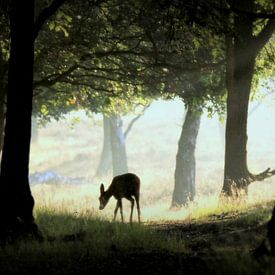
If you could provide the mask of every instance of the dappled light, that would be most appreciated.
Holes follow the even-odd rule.
[[[258,275],[275,274],[275,132],[274,128],[275,108],[275,0],[161,0],[90,0],[84,1],[56,0],[0,1],[0,274],[169,274]]]

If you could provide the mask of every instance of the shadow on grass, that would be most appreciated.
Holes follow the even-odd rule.
[[[178,224],[170,230],[158,230],[149,226],[135,224],[131,225],[118,222],[114,223],[95,216],[91,213],[75,214],[46,209],[39,209],[36,214],[36,221],[45,237],[45,241],[41,243],[30,241],[26,241],[0,248],[0,273],[7,274],[122,274],[126,273],[131,274],[251,274],[267,274],[266,271],[275,271],[273,261],[269,259],[261,263],[254,260],[247,249],[240,250],[237,244],[245,244],[251,247],[251,239],[245,230],[243,235],[238,235],[240,239],[246,234],[245,243],[234,237],[229,237],[226,227],[244,229],[250,224],[254,226],[256,222],[265,221],[268,211],[264,210],[256,218],[252,212],[248,214],[249,218],[239,217],[233,225],[233,220],[217,221],[208,221],[208,224]],[[219,241],[219,233],[223,229],[223,239]],[[226,247],[226,238],[233,244]],[[212,248],[212,242],[216,244]]]
[[[4,247],[0,249],[0,261],[1,273],[10,274],[122,274],[126,272],[133,274],[183,274],[200,274],[204,273],[206,266],[203,260],[197,257],[186,254],[183,241],[179,242],[176,238],[168,237],[145,226],[137,224],[124,224],[117,222],[115,223],[95,217],[90,212],[82,215],[65,213],[59,213],[49,210],[39,210],[36,214],[36,221],[45,237],[45,241],[41,243],[30,241],[18,242],[17,244]]]

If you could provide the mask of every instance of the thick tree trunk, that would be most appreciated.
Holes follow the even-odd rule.
[[[237,16],[234,21],[234,38],[228,35],[226,41],[227,53],[226,83],[228,92],[227,99],[226,141],[225,150],[225,158],[224,181],[222,192],[224,195],[231,196],[237,195],[243,188],[246,192],[247,186],[245,181],[250,175],[247,165],[247,120],[249,99],[252,79],[253,77],[256,54],[250,46],[253,29],[253,22],[249,18]],[[247,4],[248,6],[244,8],[250,10],[253,1],[246,1],[247,3],[241,3],[239,8],[243,8],[243,4]]]
[[[34,13],[34,0],[25,1],[11,0],[11,7],[10,19],[11,27],[11,46],[9,66],[8,81],[7,108],[4,143],[2,155],[0,182],[0,202],[1,214],[0,237],[3,240],[29,234],[38,234],[38,229],[34,222],[33,214],[34,200],[31,194],[28,177],[29,173],[29,158],[31,134],[31,119],[32,107],[33,85],[33,71],[34,49],[33,37]]]
[[[112,166],[112,160],[111,141],[111,129],[110,127],[111,123],[111,119],[107,116],[103,115],[103,132],[104,136],[103,147],[101,155],[100,160],[95,176],[101,176],[107,173],[108,173]]]
[[[224,179],[223,192],[227,195],[232,195],[232,183],[235,182],[237,189],[247,188],[246,184],[243,185],[242,179],[246,179],[250,174],[247,165],[247,121],[249,98],[254,68],[254,58],[247,63],[246,66],[240,69],[236,68],[234,71],[233,88],[228,90],[227,107],[226,135],[225,158],[225,164]],[[241,56],[236,52],[234,60],[235,60]]]
[[[195,172],[196,168],[195,155],[196,142],[200,124],[201,114],[195,110],[188,108],[184,123],[183,122],[182,130],[180,138],[178,145],[178,150],[176,158],[175,180],[175,184],[174,189],[172,200],[172,206],[176,206],[187,205],[189,201],[193,201],[195,194]]]
[[[247,192],[248,185],[252,182],[262,180],[275,174],[275,170],[267,169],[260,174],[254,175],[249,172],[247,165],[247,124],[248,106],[252,80],[254,71],[255,61],[259,52],[269,40],[275,28],[275,20],[269,20],[257,36],[253,34],[254,18],[250,16],[246,16],[239,14],[234,14],[233,19],[233,35],[228,34],[226,39],[227,53],[226,83],[228,92],[227,103],[226,138],[225,159],[224,182],[222,190],[222,195],[231,196],[239,196],[241,191]],[[245,10],[249,12],[255,11],[255,0],[245,0],[241,1],[233,1],[232,4],[238,10]]]
[[[118,115],[113,115],[110,117],[111,141],[112,158],[113,168],[113,174],[114,176],[126,173],[128,172],[127,156],[126,155],[125,137],[123,131],[123,123],[121,117]]]

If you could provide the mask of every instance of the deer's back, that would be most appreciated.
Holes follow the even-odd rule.
[[[136,175],[131,173],[127,173],[127,174],[120,175],[113,178],[112,182],[109,189],[111,190],[113,195],[116,199],[126,197],[137,195],[139,195],[140,185],[140,179]]]

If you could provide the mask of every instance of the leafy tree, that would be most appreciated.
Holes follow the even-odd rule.
[[[173,97],[178,95],[189,105],[204,105],[211,100],[219,109],[218,101],[222,98],[223,90],[212,92],[206,88],[198,90],[190,89],[190,81],[194,82],[189,75],[195,72],[200,72],[202,79],[216,67],[221,66],[222,62],[220,50],[215,39],[209,39],[209,34],[193,27],[187,26],[185,22],[173,22],[174,39],[169,42],[169,34],[170,22],[163,21],[166,10],[160,8],[152,3],[144,6],[137,2],[133,10],[132,3],[122,4],[118,1],[119,5],[111,5],[106,1],[94,11],[86,7],[87,17],[83,16],[78,17],[77,25],[82,27],[75,29],[73,15],[81,14],[82,6],[71,9],[66,14],[70,14],[70,28],[66,30],[67,36],[63,39],[76,40],[79,46],[72,48],[70,43],[61,43],[69,46],[67,52],[63,50],[65,63],[59,68],[50,69],[58,72],[37,81],[38,84],[53,85],[57,82],[62,84],[64,88],[69,84],[76,87],[77,97],[66,90],[65,94],[72,98],[76,97],[84,108],[96,111],[102,107],[113,109],[110,98],[123,97],[132,102],[133,98],[153,96]],[[92,26],[99,26],[103,33],[98,33],[86,26],[83,18],[88,18]],[[57,108],[47,107],[43,103],[43,112],[48,114]],[[60,65],[55,62],[49,62],[46,58],[46,67],[51,68],[48,64]],[[49,98],[60,96],[56,94],[49,94]],[[210,43],[203,47],[206,38]],[[91,46],[91,41],[96,41],[96,46]],[[90,18],[90,13],[94,12],[94,17]],[[159,9],[160,13],[155,13],[155,9]],[[84,41],[88,36],[91,40]],[[209,53],[209,47],[214,51]],[[56,100],[50,100],[54,105]],[[56,87],[63,87],[59,83]],[[63,100],[57,100],[64,104]],[[58,57],[53,55],[54,60]],[[66,56],[70,56],[69,60]]]
[[[268,14],[257,14],[257,10],[265,8],[265,2],[258,2],[254,0],[247,0],[245,1],[232,1],[229,11],[228,22],[232,29],[226,36],[226,56],[227,64],[226,83],[228,92],[227,103],[226,137],[225,160],[224,183],[222,191],[224,195],[233,196],[237,196],[242,190],[246,191],[249,184],[254,181],[262,180],[274,174],[275,172],[268,169],[257,175],[253,175],[249,170],[247,166],[247,118],[248,106],[251,90],[252,81],[255,71],[255,65],[257,57],[270,38],[275,28],[275,19],[268,19]],[[270,10],[274,9],[274,4],[269,3]],[[261,17],[267,17],[262,21]]]

